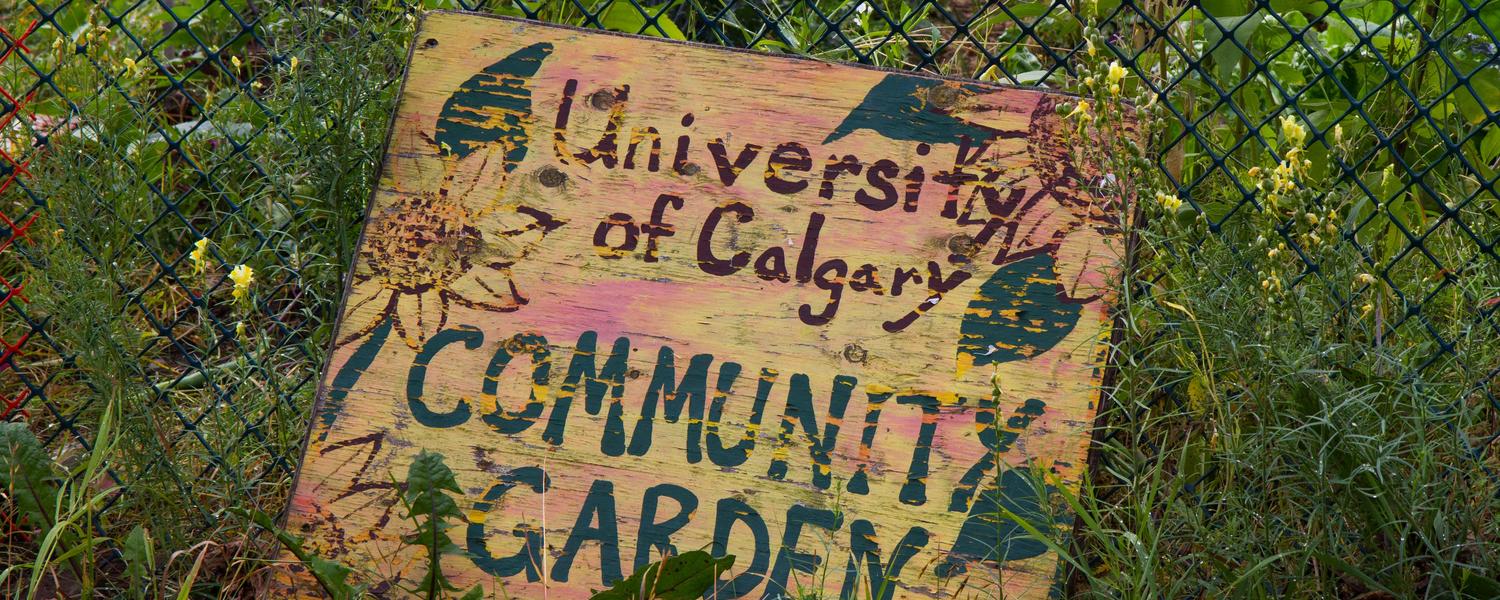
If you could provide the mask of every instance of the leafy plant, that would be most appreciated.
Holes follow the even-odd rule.
[[[279,543],[303,565],[327,595],[334,600],[351,600],[362,596],[366,586],[349,584],[348,579],[353,569],[340,563],[317,556],[304,548],[302,539],[276,526],[271,517],[260,511],[247,512],[248,517],[258,526],[265,530],[273,533]]]
[[[23,522],[45,530],[55,525],[58,506],[58,488],[60,479],[55,472],[50,458],[41,448],[37,440],[25,423],[17,422],[0,422],[0,486],[21,517]]]
[[[148,598],[154,583],[154,575],[157,570],[155,556],[155,545],[148,530],[141,525],[137,525],[129,533],[121,546],[122,555],[126,562],[125,574],[128,578],[130,596],[137,600],[144,600]]]
[[[404,542],[423,549],[427,555],[426,571],[414,592],[422,594],[430,600],[441,598],[446,592],[459,589],[447,579],[442,569],[441,558],[445,555],[462,554],[462,550],[452,539],[447,532],[458,525],[450,521],[463,521],[455,499],[446,492],[462,493],[452,471],[446,464],[442,455],[424,449],[418,453],[408,469],[402,501],[407,512],[406,517],[417,522],[417,530],[402,537]],[[468,593],[475,595],[480,588],[476,587]]]
[[[591,600],[694,600],[703,596],[715,582],[721,574],[729,570],[736,560],[732,555],[716,558],[706,551],[696,550],[672,556],[643,566],[630,576],[611,587],[594,595]]]

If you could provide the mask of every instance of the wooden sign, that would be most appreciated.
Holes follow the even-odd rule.
[[[1057,557],[1015,520],[1064,540],[1073,516],[1033,480],[1075,488],[1085,462],[1108,336],[1107,293],[1120,246],[1117,199],[1093,197],[1072,182],[1098,180],[1068,162],[1057,94],[457,13],[436,12],[421,24],[343,308],[286,526],[324,556],[366,567],[377,590],[415,582],[426,555],[399,542],[414,527],[397,500],[396,484],[420,449],[440,452],[457,474],[467,522],[453,532],[463,552],[442,557],[443,569],[458,586],[482,585],[501,598],[584,598],[666,553],[703,549],[737,558],[710,598],[779,598],[819,589],[829,598],[1046,597],[1058,575]],[[314,594],[310,577],[294,584]]]

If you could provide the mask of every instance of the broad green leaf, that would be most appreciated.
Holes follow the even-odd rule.
[[[476,585],[463,595],[459,600],[481,600],[483,597],[483,587]]]
[[[155,571],[154,554],[154,545],[147,531],[142,526],[138,525],[129,533],[121,546],[121,551],[126,563],[125,572],[130,581],[132,595],[136,597],[144,597],[144,586]]]
[[[605,29],[627,33],[670,38],[676,40],[686,40],[686,36],[666,14],[678,3],[674,1],[665,5],[654,7],[638,6],[630,0],[613,0],[598,17],[601,24]],[[654,17],[654,22],[648,20],[647,13]]]
[[[1481,142],[1480,147],[1480,155],[1482,162],[1489,163],[1500,157],[1500,127],[1490,129]]]
[[[723,572],[731,568],[736,558],[732,556],[717,558],[705,551],[697,550],[669,557],[662,561],[650,563],[608,589],[594,595],[591,600],[694,600],[703,596]]]
[[[6,422],[0,424],[0,491],[7,495],[18,511],[24,521],[45,531],[51,528],[55,519],[54,511],[57,505],[58,481],[51,459],[41,448],[36,438],[25,423]]]
[[[1208,18],[1200,25],[1204,33],[1205,47],[1209,50],[1217,71],[1217,75],[1221,85],[1231,84],[1235,68],[1246,52],[1241,47],[1248,49],[1255,33],[1261,26],[1266,17],[1265,13],[1257,12],[1248,15],[1229,17]]]

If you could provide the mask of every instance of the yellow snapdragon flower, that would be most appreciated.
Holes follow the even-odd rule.
[[[1070,118],[1077,118],[1080,120],[1088,120],[1092,119],[1091,106],[1087,100],[1080,100],[1071,112],[1066,116]]]
[[[1110,92],[1117,95],[1120,91],[1120,85],[1127,73],[1125,68],[1120,65],[1118,61],[1112,61],[1109,66],[1106,79],[1110,86]]]
[[[200,238],[194,245],[194,250],[189,254],[194,268],[194,272],[201,274],[205,269],[207,261],[207,253],[209,242],[208,238]]]
[[[1289,115],[1281,117],[1281,129],[1283,136],[1289,144],[1295,147],[1299,147],[1303,145],[1306,137],[1306,131],[1296,117]]]
[[[248,265],[240,264],[232,269],[229,276],[234,285],[232,295],[236,300],[242,300],[248,297],[250,287],[254,282],[254,269]]]
[[[1175,195],[1157,192],[1156,197],[1157,202],[1168,212],[1176,212],[1183,204],[1182,200]]]

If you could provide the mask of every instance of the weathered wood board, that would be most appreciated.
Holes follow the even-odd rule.
[[[1044,473],[1052,484],[1077,487],[1096,410],[1108,330],[1108,291],[1120,250],[1117,199],[1095,197],[1073,183],[1099,177],[1069,163],[1055,94],[440,11],[421,23],[288,515],[288,527],[322,555],[366,566],[388,580],[370,582],[388,592],[424,573],[420,552],[397,550],[406,522],[392,485],[421,448],[441,452],[459,476],[467,525],[453,531],[465,552],[442,560],[459,586],[482,584],[502,598],[584,598],[666,551],[704,548],[738,557],[713,597],[777,597],[805,589],[879,598],[1046,597],[1057,573],[1056,556],[997,511],[1002,508],[1062,537],[1073,519],[1030,485],[1027,473]],[[288,579],[311,596],[311,578]]]

